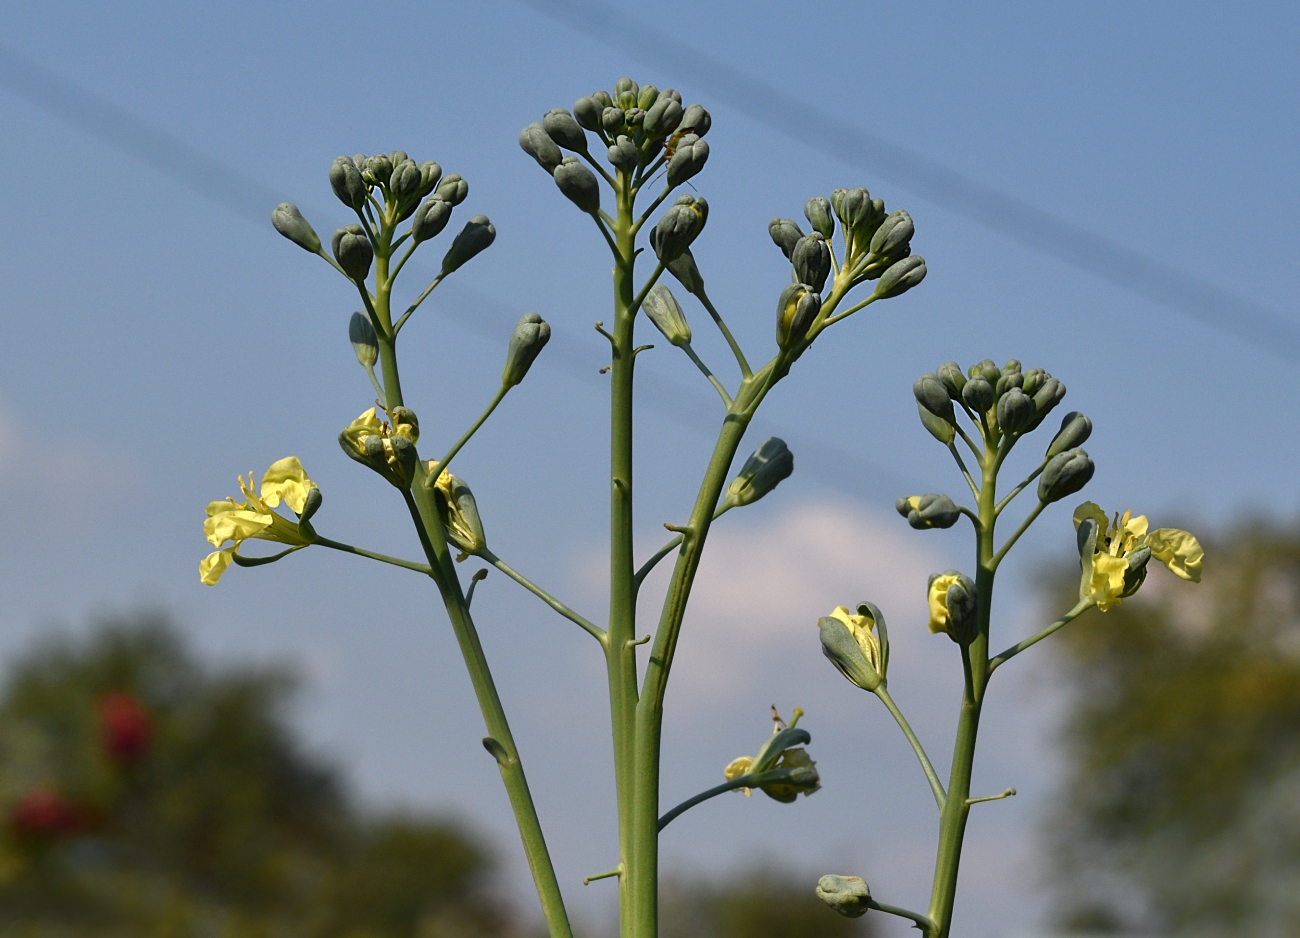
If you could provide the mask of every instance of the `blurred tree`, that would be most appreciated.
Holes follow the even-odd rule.
[[[503,922],[481,889],[489,858],[475,841],[453,826],[417,818],[363,818],[351,807],[335,774],[299,751],[282,713],[294,684],[283,670],[239,668],[214,673],[199,666],[164,621],[110,622],[83,641],[51,640],[15,664],[0,706],[0,935],[29,938],[281,938],[447,938],[504,934]]]
[[[1069,688],[1063,728],[1065,771],[1061,788],[1045,821],[1055,861],[1055,882],[1062,921],[1077,928],[1144,927],[1183,935],[1292,936],[1300,934],[1300,532],[1256,521],[1206,545],[1205,575],[1199,590],[1174,590],[1158,572],[1138,595],[1105,614],[1093,612],[1065,630],[1055,646],[1063,685]],[[1077,573],[1071,576],[1067,596],[1077,589]]]
[[[801,875],[768,867],[757,867],[721,881],[670,881],[663,887],[663,908],[660,925],[660,938],[867,938],[874,932],[870,927],[874,912],[858,919],[847,919],[831,911],[814,893],[817,876]]]

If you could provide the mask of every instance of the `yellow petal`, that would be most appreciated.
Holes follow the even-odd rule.
[[[742,756],[733,760],[728,764],[724,770],[724,774],[728,781],[734,780],[746,774],[752,766],[753,762],[753,758],[749,756]],[[747,797],[751,797],[751,790],[747,788],[738,789],[743,792]]]
[[[1136,538],[1146,535],[1148,528],[1148,519],[1143,514],[1142,516],[1132,517],[1123,524],[1123,531],[1125,535],[1129,535]]]
[[[219,547],[228,540],[237,543],[247,538],[255,536],[271,524],[272,520],[269,514],[250,509],[246,504],[242,505],[229,500],[210,503],[207,509],[208,516],[204,523],[204,534],[214,547]]]
[[[875,622],[872,616],[852,614],[847,607],[839,606],[829,616],[842,622],[848,629],[872,667],[879,672],[881,655],[879,639],[873,632]]]
[[[208,554],[200,563],[199,570],[202,583],[206,585],[216,585],[230,563],[235,552],[236,547],[231,547]]]
[[[949,614],[947,606],[947,593],[949,588],[958,581],[958,576],[954,574],[943,574],[935,578],[929,587],[928,600],[930,617],[929,624],[929,632],[934,633],[945,632],[949,631]]]
[[[1108,527],[1109,522],[1105,512],[1095,503],[1090,501],[1082,504],[1076,508],[1073,517],[1073,522],[1076,529],[1081,525],[1082,521],[1089,519],[1097,521],[1100,533],[1104,533]]]
[[[1126,559],[1100,552],[1094,554],[1092,577],[1090,585],[1090,596],[1096,603],[1099,609],[1104,612],[1120,603],[1124,587],[1125,575],[1128,569],[1128,563]]]
[[[271,465],[263,477],[261,488],[261,498],[269,508],[277,507],[281,500],[296,513],[301,513],[310,489],[316,486],[306,474],[304,469],[297,457],[291,456],[279,460]]]
[[[1147,545],[1151,550],[1152,556],[1164,563],[1168,569],[1180,578],[1194,582],[1200,582],[1204,552],[1198,540],[1188,532],[1179,529],[1167,528],[1153,530],[1148,536]]]

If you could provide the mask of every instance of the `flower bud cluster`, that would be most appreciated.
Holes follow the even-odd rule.
[[[1065,385],[1040,367],[1023,371],[1020,361],[1013,359],[1000,368],[991,359],[984,359],[964,372],[955,361],[946,362],[935,371],[917,378],[914,389],[922,422],[933,435],[947,445],[955,434],[955,401],[977,420],[981,432],[993,443],[1004,437],[1015,438],[1035,430],[1066,394]],[[1092,426],[1082,415],[1071,414],[1082,419],[1088,429],[1078,426],[1066,437],[1081,443]]]

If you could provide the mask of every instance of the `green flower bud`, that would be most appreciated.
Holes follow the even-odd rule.
[[[859,877],[828,874],[821,877],[816,888],[816,895],[832,909],[845,917],[854,918],[864,915],[870,908],[871,895],[868,885]]]
[[[414,480],[418,456],[414,443],[406,437],[396,435],[382,441],[391,476],[389,481],[399,488],[408,489]]]
[[[602,109],[612,106],[614,102],[612,97],[608,91],[600,90],[592,93],[591,97],[599,103]]]
[[[344,204],[358,211],[365,205],[368,189],[359,169],[353,159],[346,156],[340,156],[334,161],[329,171],[329,179],[334,193]]]
[[[787,259],[791,258],[794,249],[797,244],[804,236],[802,231],[794,220],[783,218],[774,218],[769,224],[769,232],[775,244],[780,248]]]
[[[677,258],[666,264],[666,267],[688,292],[697,296],[704,296],[704,281],[694,260],[691,252],[688,248]]]
[[[373,368],[378,358],[378,343],[377,336],[368,315],[359,311],[353,313],[349,322],[349,338],[359,363],[368,368]]]
[[[1048,376],[1046,372],[1040,368],[1033,368],[1024,373],[1022,388],[1024,392],[1032,397],[1043,384]]]
[[[1092,429],[1092,422],[1084,415],[1078,412],[1070,412],[1063,419],[1060,429],[1047,448],[1046,457],[1050,459],[1067,450],[1081,446],[1090,436]]]
[[[487,546],[483,527],[472,492],[463,480],[443,470],[434,484],[434,495],[449,541],[462,552],[460,560],[470,555],[476,555]]]
[[[668,163],[667,181],[670,186],[676,186],[698,174],[703,168],[709,156],[709,144],[693,134],[689,134],[682,138]]]
[[[668,88],[659,92],[656,101],[667,99],[671,99],[677,102],[679,105],[682,104],[682,97],[680,93],[674,89]]]
[[[1095,470],[1095,465],[1086,452],[1078,447],[1061,452],[1048,461],[1039,479],[1038,496],[1041,502],[1049,504],[1078,492],[1091,480]]]
[[[1128,568],[1124,574],[1123,588],[1119,598],[1126,598],[1135,594],[1146,579],[1147,565],[1152,555],[1151,549],[1146,546],[1129,554],[1127,558]]]
[[[936,574],[929,577],[928,598],[930,617],[929,629],[931,633],[946,632],[956,642],[962,645],[970,644],[978,632],[978,599],[975,584],[971,579],[955,570],[949,570],[942,574]]]
[[[815,231],[797,241],[790,257],[795,278],[799,282],[808,284],[814,292],[820,293],[829,275],[831,268],[831,253],[824,236],[819,231]]]
[[[995,393],[999,398],[1009,390],[1013,388],[1022,389],[1024,377],[1021,373],[1017,372],[1008,373],[1004,371],[1000,376],[995,384]]]
[[[955,400],[960,400],[963,389],[966,383],[966,378],[959,365],[953,361],[949,361],[940,366],[937,370],[936,375],[947,389],[950,396]]]
[[[518,385],[523,379],[540,352],[548,342],[551,335],[551,327],[536,312],[527,312],[521,318],[515,328],[510,341],[506,360],[502,375],[502,383],[504,387],[513,387]]]
[[[417,166],[420,173],[421,181],[418,193],[418,198],[423,198],[433,191],[442,175],[442,168],[436,161],[424,161]]]
[[[821,304],[821,296],[807,284],[791,284],[784,288],[778,300],[776,338],[779,347],[784,350],[792,347],[803,340],[820,310]]]
[[[602,113],[602,126],[607,134],[612,136],[624,129],[626,121],[624,112],[621,108],[615,107],[606,107]]]
[[[644,110],[649,108],[659,99],[659,91],[655,85],[643,85],[639,90],[637,100],[637,106]]]
[[[399,150],[395,150],[390,153],[389,156],[390,161],[395,168],[402,162],[410,158],[405,151]]]
[[[573,117],[581,127],[592,132],[599,132],[602,126],[601,119],[605,105],[592,96],[588,96],[578,99],[573,106]]]
[[[587,152],[588,144],[585,131],[566,109],[557,107],[548,112],[544,117],[542,123],[545,131],[554,142],[563,148],[581,153]]]
[[[642,126],[643,131],[650,140],[660,139],[674,132],[680,124],[684,113],[681,103],[673,98],[661,95],[647,110]]]
[[[918,378],[914,383],[913,390],[919,405],[924,409],[950,424],[955,422],[955,415],[953,403],[944,384],[935,374],[927,373]]]
[[[927,274],[927,268],[924,259],[919,256],[912,256],[898,261],[887,268],[880,278],[873,295],[880,299],[892,298],[906,292],[921,282]]]
[[[412,443],[417,443],[420,435],[418,418],[414,412],[405,407],[399,406],[392,410],[391,414],[392,430],[394,436],[400,436]]]
[[[317,486],[312,485],[309,489],[305,499],[302,511],[298,515],[300,526],[305,523],[309,522],[312,517],[318,512],[323,503],[323,496]]]
[[[647,112],[638,107],[634,107],[626,110],[625,115],[626,124],[631,128],[640,128],[642,125]]]
[[[693,104],[685,109],[682,120],[677,129],[677,134],[693,133],[700,137],[704,137],[707,133],[711,126],[711,117],[708,111],[698,104]]]
[[[393,164],[387,155],[379,154],[368,158],[362,172],[363,179],[373,185],[387,185],[392,174]]]
[[[871,219],[873,212],[872,200],[867,189],[861,187],[850,189],[837,189],[832,195],[832,207],[846,231],[855,230]]]
[[[915,230],[913,220],[905,210],[897,210],[886,218],[871,238],[869,249],[871,253],[880,257],[894,257],[910,242]]]
[[[440,274],[444,276],[458,269],[475,256],[491,245],[496,235],[496,229],[485,215],[474,215],[466,224],[462,230],[456,237],[444,257]]]
[[[457,174],[448,174],[441,179],[436,188],[435,194],[452,205],[460,205],[468,196],[468,183]]]
[[[332,239],[332,248],[335,259],[348,277],[357,282],[363,282],[368,275],[373,258],[373,249],[362,227],[356,223],[337,230]]]
[[[541,122],[534,122],[521,130],[518,140],[520,147],[536,161],[547,173],[552,173],[562,161],[563,155],[560,149],[547,133]]]
[[[918,414],[923,425],[937,440],[946,445],[952,442],[956,433],[956,425],[944,420],[934,414],[918,403]]]
[[[418,244],[435,237],[447,226],[453,210],[452,204],[435,194],[423,202],[415,211],[411,231],[413,243]]]
[[[600,208],[600,192],[599,183],[594,173],[579,161],[579,157],[565,156],[561,164],[554,169],[553,177],[561,192],[583,212],[594,215]]]
[[[818,232],[826,239],[831,239],[835,229],[831,205],[829,201],[823,197],[812,197],[805,203],[804,212],[814,231]]]
[[[416,197],[422,182],[420,170],[413,160],[408,158],[395,165],[389,180],[389,187],[391,192],[400,199],[407,199]]]
[[[642,307],[647,316],[668,342],[675,346],[681,347],[690,344],[692,334],[681,307],[667,286],[658,282],[647,294]]]
[[[271,215],[272,224],[280,234],[310,253],[319,253],[322,245],[319,237],[312,227],[302,215],[299,209],[292,203],[285,202],[278,205]]]
[[[1054,407],[1062,400],[1066,393],[1066,386],[1057,379],[1048,376],[1042,385],[1032,397],[1035,409],[1035,417],[1033,426],[1037,426]]]
[[[987,413],[993,406],[996,399],[993,388],[982,374],[976,374],[967,381],[962,390],[962,399],[967,406],[978,415]]]
[[[628,136],[619,134],[615,140],[614,144],[608,148],[607,159],[615,168],[629,173],[633,171],[638,164],[640,156],[637,146]]]
[[[1000,369],[1003,375],[1017,374],[1022,372],[1022,365],[1019,359],[1011,359]]]
[[[1033,401],[1018,388],[1013,387],[1000,397],[997,404],[997,420],[1002,433],[1009,435],[1020,434],[1026,430],[1032,422],[1034,417]]]
[[[679,257],[687,249],[703,229],[707,220],[708,206],[705,199],[686,194],[677,198],[673,206],[660,218],[651,235],[651,243],[657,257],[665,264],[669,263]]]
[[[792,474],[794,466],[794,457],[783,440],[770,436],[748,458],[737,475],[728,486],[723,500],[735,506],[744,506],[757,501],[774,489],[778,484]]]
[[[819,619],[818,624],[823,653],[850,682],[867,691],[874,692],[886,681],[884,671],[887,661],[884,619],[878,608],[868,602],[858,605],[859,614],[855,615],[844,607],[837,608],[831,615]],[[879,638],[874,632],[878,627],[880,632]]]
[[[613,97],[615,104],[626,110],[636,106],[639,96],[639,85],[628,77],[624,76],[615,83],[613,91]]]
[[[920,530],[936,528],[945,529],[952,527],[960,518],[960,511],[949,496],[940,494],[927,494],[919,496],[911,496],[898,499],[896,503],[896,509],[908,522],[911,527]]]
[[[992,387],[997,381],[1001,376],[1001,372],[991,359],[985,359],[973,366],[967,371],[970,378],[980,374]]]

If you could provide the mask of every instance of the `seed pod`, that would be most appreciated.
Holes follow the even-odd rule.
[[[451,216],[453,208],[451,203],[435,194],[423,202],[415,211],[412,223],[411,233],[413,243],[418,244],[435,237],[445,228]]]
[[[737,507],[754,503],[770,492],[782,481],[792,474],[794,466],[794,457],[783,440],[770,436],[748,458],[737,475],[728,486],[724,499]]]
[[[577,100],[573,107],[573,115],[578,124],[584,129],[595,132],[599,132],[601,128],[601,117],[605,106],[593,96],[587,96]]]
[[[776,338],[779,347],[784,350],[792,347],[803,340],[820,310],[821,304],[821,296],[807,284],[791,284],[784,288],[778,300]]]
[[[862,916],[870,909],[871,895],[868,885],[860,877],[828,874],[821,877],[816,888],[816,895],[832,909],[845,917],[854,918]]]
[[[594,215],[600,209],[600,194],[599,183],[594,173],[573,156],[565,156],[559,166],[554,170],[553,177],[561,192],[582,211]]]
[[[615,107],[606,107],[602,113],[602,126],[608,135],[613,136],[624,129],[626,121],[624,112],[621,108]]]
[[[468,183],[457,174],[452,173],[442,177],[434,193],[454,206],[463,202],[468,194]]]
[[[548,112],[544,117],[542,123],[545,131],[555,143],[566,149],[582,153],[587,152],[588,144],[585,131],[566,109],[557,107]]]
[[[940,494],[928,494],[920,496],[911,496],[898,499],[896,503],[896,509],[908,522],[911,527],[920,530],[935,528],[944,529],[952,527],[960,518],[960,511],[949,496]]]
[[[1041,475],[1038,488],[1038,497],[1041,502],[1050,504],[1079,491],[1084,487],[1094,474],[1095,466],[1085,451],[1079,448],[1073,448],[1059,453],[1048,461]]]
[[[376,334],[368,315],[359,311],[353,313],[349,322],[349,338],[359,363],[364,367],[371,368],[375,365],[378,357],[378,342]]]
[[[550,174],[562,162],[563,154],[547,132],[541,122],[534,122],[521,130],[518,140],[520,147],[533,158],[545,170]]]
[[[692,253],[688,248],[677,258],[666,264],[666,267],[688,292],[697,296],[704,296],[704,281],[694,260]]]
[[[357,282],[363,282],[368,275],[373,258],[373,249],[361,225],[354,224],[338,229],[332,238],[332,248],[335,259],[348,277]]]
[[[680,124],[683,116],[684,110],[679,102],[672,98],[661,95],[647,110],[642,126],[643,131],[649,139],[654,140],[661,139],[674,132]]]
[[[517,324],[512,335],[502,376],[502,387],[515,387],[522,381],[536,358],[551,336],[551,328],[536,312],[528,312],[523,315]]]
[[[946,422],[951,424],[955,422],[955,415],[953,403],[943,382],[934,373],[927,373],[918,378],[914,383],[913,390],[919,405],[923,408]]]
[[[981,373],[967,380],[962,391],[962,399],[967,406],[978,415],[987,413],[993,406],[996,400],[993,388]]]
[[[624,76],[617,81],[613,89],[613,95],[614,103],[625,110],[637,106],[639,94],[639,84],[628,77]]]
[[[997,404],[997,418],[998,424],[1003,433],[1009,435],[1020,434],[1028,428],[1034,417],[1034,408],[1032,400],[1019,389],[1013,387],[1000,397]]]
[[[418,168],[421,176],[421,182],[418,192],[418,197],[423,198],[433,191],[442,175],[442,168],[436,161],[426,161],[419,164]]]
[[[966,378],[959,365],[953,361],[949,361],[940,366],[936,371],[936,375],[948,390],[950,396],[955,400],[960,400],[962,392],[966,382]]]
[[[496,235],[496,229],[485,215],[474,215],[466,224],[462,230],[456,237],[444,257],[441,270],[441,276],[445,276],[461,267],[468,261],[491,245]]]
[[[349,156],[339,156],[333,163],[329,171],[329,179],[334,193],[344,204],[358,211],[365,205],[368,189],[356,164]]]
[[[803,233],[798,225],[794,220],[782,218],[774,218],[769,224],[769,232],[774,242],[782,251],[786,258],[790,259],[793,251],[800,239],[804,237]]]
[[[681,307],[667,286],[658,282],[647,294],[642,307],[647,316],[669,343],[682,348],[690,343],[692,334]]]
[[[386,154],[378,154],[368,158],[362,173],[364,179],[374,185],[380,185],[387,186],[393,170],[393,163]]]
[[[420,171],[414,161],[408,158],[395,165],[389,180],[389,190],[400,199],[408,199],[416,196],[422,183]]]
[[[1060,429],[1047,448],[1046,457],[1050,459],[1065,451],[1082,445],[1090,436],[1092,429],[1092,422],[1084,415],[1078,412],[1070,412],[1063,419]]]
[[[707,220],[708,208],[706,200],[689,195],[684,195],[677,198],[674,204],[660,219],[651,234],[651,244],[660,261],[667,264],[679,257],[690,245],[703,229]]]
[[[683,137],[668,164],[667,181],[670,186],[679,185],[699,173],[703,168],[709,156],[709,144],[693,134]]]
[[[310,253],[320,253],[321,242],[317,234],[301,213],[297,206],[291,203],[285,202],[279,204],[271,215],[272,224],[280,234]]]
[[[830,239],[834,232],[834,221],[830,201],[819,196],[808,199],[805,205],[804,212],[814,231],[818,232],[826,239]]]
[[[680,134],[693,133],[700,137],[704,137],[707,133],[711,126],[711,117],[708,111],[698,104],[693,104],[685,109],[682,120],[676,131]]]
[[[618,135],[613,145],[608,148],[607,159],[615,168],[630,173],[638,166],[640,155],[636,145],[627,135]]]
[[[892,257],[910,242],[915,230],[913,220],[905,210],[897,210],[887,217],[873,235],[870,242],[870,253],[883,257]]]
[[[791,254],[791,260],[795,281],[808,284],[815,292],[820,292],[824,286],[831,269],[831,259],[830,250],[821,232],[815,231],[799,240]]]
[[[898,261],[887,268],[880,277],[873,295],[880,299],[892,298],[900,295],[918,284],[925,278],[927,271],[925,260],[919,256],[911,256]]]

